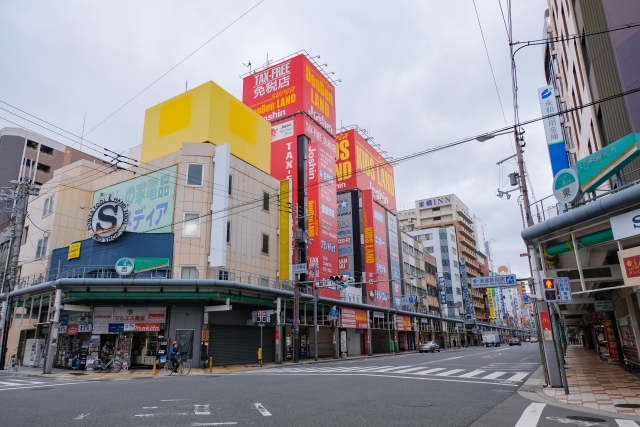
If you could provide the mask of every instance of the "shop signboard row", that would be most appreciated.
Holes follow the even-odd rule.
[[[367,319],[367,314],[366,310],[356,309],[341,307],[340,314],[341,327],[346,328],[364,329],[368,329],[369,327]]]
[[[399,331],[412,331],[412,322],[411,317],[407,316],[396,315],[396,329]]]
[[[93,331],[93,325],[90,323],[86,324],[61,324],[58,329],[58,333],[61,334],[72,335],[76,335],[80,333],[85,333]]]
[[[125,332],[149,332],[160,331],[164,329],[164,323],[146,322],[142,323],[98,323],[93,325],[93,334],[117,334]]]
[[[166,322],[166,307],[94,307],[93,316],[94,330],[97,324],[118,324],[149,323],[158,324]]]

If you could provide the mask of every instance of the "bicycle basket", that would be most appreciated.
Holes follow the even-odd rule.
[[[180,359],[182,362],[186,362],[188,360],[188,356],[186,352],[182,352],[180,355]]]

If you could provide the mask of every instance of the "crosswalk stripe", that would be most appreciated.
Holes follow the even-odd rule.
[[[420,367],[415,367],[407,369],[399,370],[400,371],[395,371],[392,373],[410,373],[408,372],[419,370],[424,368],[424,366],[418,366]]]
[[[447,371],[436,374],[436,376],[449,376],[454,374],[460,372],[464,371],[464,369],[455,369],[453,370]]]
[[[393,371],[397,369],[407,368],[409,366],[398,366],[396,367],[389,367],[382,369],[376,369],[369,372],[384,372]]]
[[[9,386],[24,386],[25,384],[23,383],[16,382],[0,381],[0,385]],[[31,385],[35,385],[44,384],[43,382],[33,381],[29,381],[27,384]]]
[[[531,403],[525,410],[518,421],[515,427],[536,427],[537,425],[543,410],[547,404],[541,403]]]
[[[361,372],[376,372],[382,369],[394,368],[390,366],[380,366],[378,367],[363,367],[355,369],[354,371]]]
[[[420,375],[424,375],[430,373],[441,371],[447,369],[445,368],[435,368],[433,369],[426,370],[424,371],[417,372],[414,374]]]
[[[506,372],[501,371],[497,371],[484,377],[481,378],[485,379],[496,379],[501,376],[505,374]]]
[[[615,420],[619,427],[638,427],[638,424],[631,420],[617,419],[615,419]]]
[[[484,370],[475,370],[464,374],[459,376],[459,377],[470,378],[485,372]]]
[[[519,372],[514,375],[508,378],[507,379],[507,380],[512,381],[519,381],[526,377],[529,373],[530,372]]]

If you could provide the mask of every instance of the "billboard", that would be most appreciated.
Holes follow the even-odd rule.
[[[384,307],[390,307],[390,288],[389,283],[387,250],[385,210],[373,200],[372,190],[364,190],[362,193],[362,210],[364,258],[366,281],[366,299],[368,304]]]
[[[345,190],[355,188],[372,191],[374,199],[387,209],[395,213],[396,209],[395,186],[393,167],[356,131],[352,129],[336,136],[337,147],[336,166],[337,190]]]
[[[347,275],[355,278],[354,269],[354,258],[355,254],[354,243],[356,236],[354,236],[354,225],[353,204],[350,192],[338,194],[337,205],[338,262],[338,267],[340,275]],[[358,235],[357,241],[360,240]],[[354,217],[357,221],[357,216]]]
[[[397,217],[390,212],[386,210],[387,233],[388,251],[389,269],[389,273],[392,280],[392,286],[391,288],[393,297],[398,297],[402,295],[401,284],[400,282],[401,278],[401,271],[399,253],[399,242]]]
[[[270,122],[274,122],[300,112],[304,112],[318,122],[322,128],[334,137],[336,133],[335,98],[335,87],[303,53],[264,69],[248,75],[243,79],[243,102],[254,111]]]
[[[95,191],[93,198],[93,205],[110,197],[120,199],[128,205],[129,216],[126,231],[141,233],[164,233],[172,231],[175,191],[176,184],[177,166],[172,166],[118,184]]]
[[[568,159],[565,148],[564,139],[562,131],[562,127],[559,116],[554,116],[544,119],[543,121],[548,147],[549,156],[552,168],[553,177],[561,170],[569,167]],[[541,109],[543,116],[558,114],[557,104],[553,86],[547,86],[542,88],[538,89],[538,95]]]
[[[463,294],[463,298],[465,310],[465,315],[467,320],[472,320],[474,317],[474,312],[472,307],[472,303],[470,293],[468,287],[466,267],[466,262],[464,258],[459,258],[459,262],[461,283],[462,290]]]

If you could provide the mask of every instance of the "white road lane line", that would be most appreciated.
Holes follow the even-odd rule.
[[[16,382],[4,381],[0,381],[0,385],[9,386],[22,386],[26,385],[24,383]],[[44,384],[44,382],[32,381],[30,381],[26,383],[29,384],[36,385],[40,384]]]
[[[395,374],[406,373],[417,370],[420,370],[424,368],[424,366],[418,366],[420,367],[415,367],[407,369],[405,369],[398,371],[392,372]]]
[[[90,413],[86,413],[88,414],[81,414],[78,416],[73,419],[82,419],[90,415]]]
[[[59,383],[55,384],[51,383],[47,384],[43,383],[44,385],[24,385],[23,387],[22,383],[19,387],[1,388],[0,391],[12,390],[23,389],[27,389],[47,387],[52,387],[65,385],[69,385],[84,384],[92,382],[96,382],[94,381],[74,381],[76,382],[64,383]]]
[[[506,380],[511,381],[519,381],[523,379],[528,375],[531,373],[527,372],[519,372],[514,375],[506,379]]]
[[[531,403],[525,410],[518,421],[515,427],[536,427],[543,410],[547,404],[541,403]]]
[[[211,413],[209,409],[210,405],[208,404],[195,404],[194,407],[194,414],[197,415],[210,415]]]
[[[632,420],[616,419],[615,420],[619,427],[638,427],[638,424]]]
[[[165,402],[180,401],[184,401],[188,399],[167,399],[165,400],[160,400],[161,402]]]
[[[260,403],[255,403],[254,406],[263,416],[271,416],[271,413],[264,408],[264,406]]]
[[[155,406],[152,406],[148,407],[142,407],[142,409],[156,409],[159,407]]]
[[[507,373],[505,372],[501,371],[497,371],[493,373],[486,376],[482,377],[482,379],[496,379],[501,376]]]
[[[462,375],[459,375],[459,377],[466,378],[470,378],[478,375],[486,371],[482,370],[475,370],[473,371],[472,371]]]
[[[192,427],[197,426],[209,426],[228,425],[237,425],[237,422],[214,422],[212,423],[191,423],[191,425]]]
[[[435,372],[441,371],[447,369],[445,368],[432,368],[434,369],[430,369],[414,373],[417,375],[423,375]]]
[[[186,416],[190,414],[188,413],[172,413],[168,414],[136,414],[135,417],[145,417],[164,416]]]
[[[11,378],[10,381],[15,382],[25,383],[29,384],[38,383],[31,380],[26,380],[15,378]]]
[[[462,372],[466,369],[456,369],[448,371],[447,371],[436,374],[436,376],[449,376],[459,372]]]

